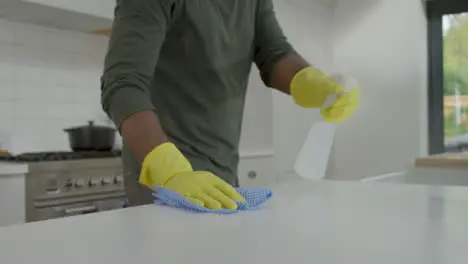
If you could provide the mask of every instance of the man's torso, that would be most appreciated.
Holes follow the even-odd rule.
[[[195,170],[208,170],[234,185],[238,185],[237,178],[238,149],[246,90],[254,52],[255,20],[258,0],[175,0],[172,10],[173,19],[169,27],[154,74],[153,82],[150,88],[152,100],[161,123],[170,140],[175,143],[191,162]],[[126,147],[124,153],[124,163],[127,169],[138,174],[139,168],[138,164]]]

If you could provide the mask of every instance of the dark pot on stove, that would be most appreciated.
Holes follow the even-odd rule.
[[[110,151],[114,147],[115,139],[116,129],[111,127],[101,126],[95,125],[93,121],[89,121],[88,125],[64,129],[64,131],[68,133],[69,141],[70,146],[73,151]]]

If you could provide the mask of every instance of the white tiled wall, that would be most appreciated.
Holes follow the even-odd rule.
[[[100,85],[99,80],[102,69],[103,58],[107,45],[107,38],[99,36],[85,35],[72,32],[54,30],[33,25],[1,20],[0,22],[0,143],[7,138],[12,142],[14,148],[21,144],[32,150],[68,150],[67,135],[62,130],[67,127],[85,124],[89,120],[94,120],[98,123],[105,123],[106,119],[100,107]]]

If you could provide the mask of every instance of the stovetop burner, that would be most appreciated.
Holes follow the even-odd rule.
[[[121,156],[121,151],[115,150],[117,151],[102,151],[80,152],[47,152],[29,153],[25,153],[17,155],[0,156],[0,161],[28,162],[54,161],[74,160],[85,159],[109,158]]]

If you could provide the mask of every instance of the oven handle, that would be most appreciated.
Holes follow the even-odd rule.
[[[42,201],[35,200],[34,207],[36,209],[40,209],[59,206],[70,205],[76,203],[89,203],[104,200],[117,199],[121,199],[126,198],[126,197],[125,193],[121,192],[123,193],[106,194],[102,195],[94,195],[94,196],[83,199],[83,197],[79,197],[70,199],[71,198],[65,199],[50,199]]]
[[[68,208],[64,210],[60,210],[62,211],[66,214],[83,214],[97,212],[97,207],[93,205],[89,206],[87,206],[72,208]]]

